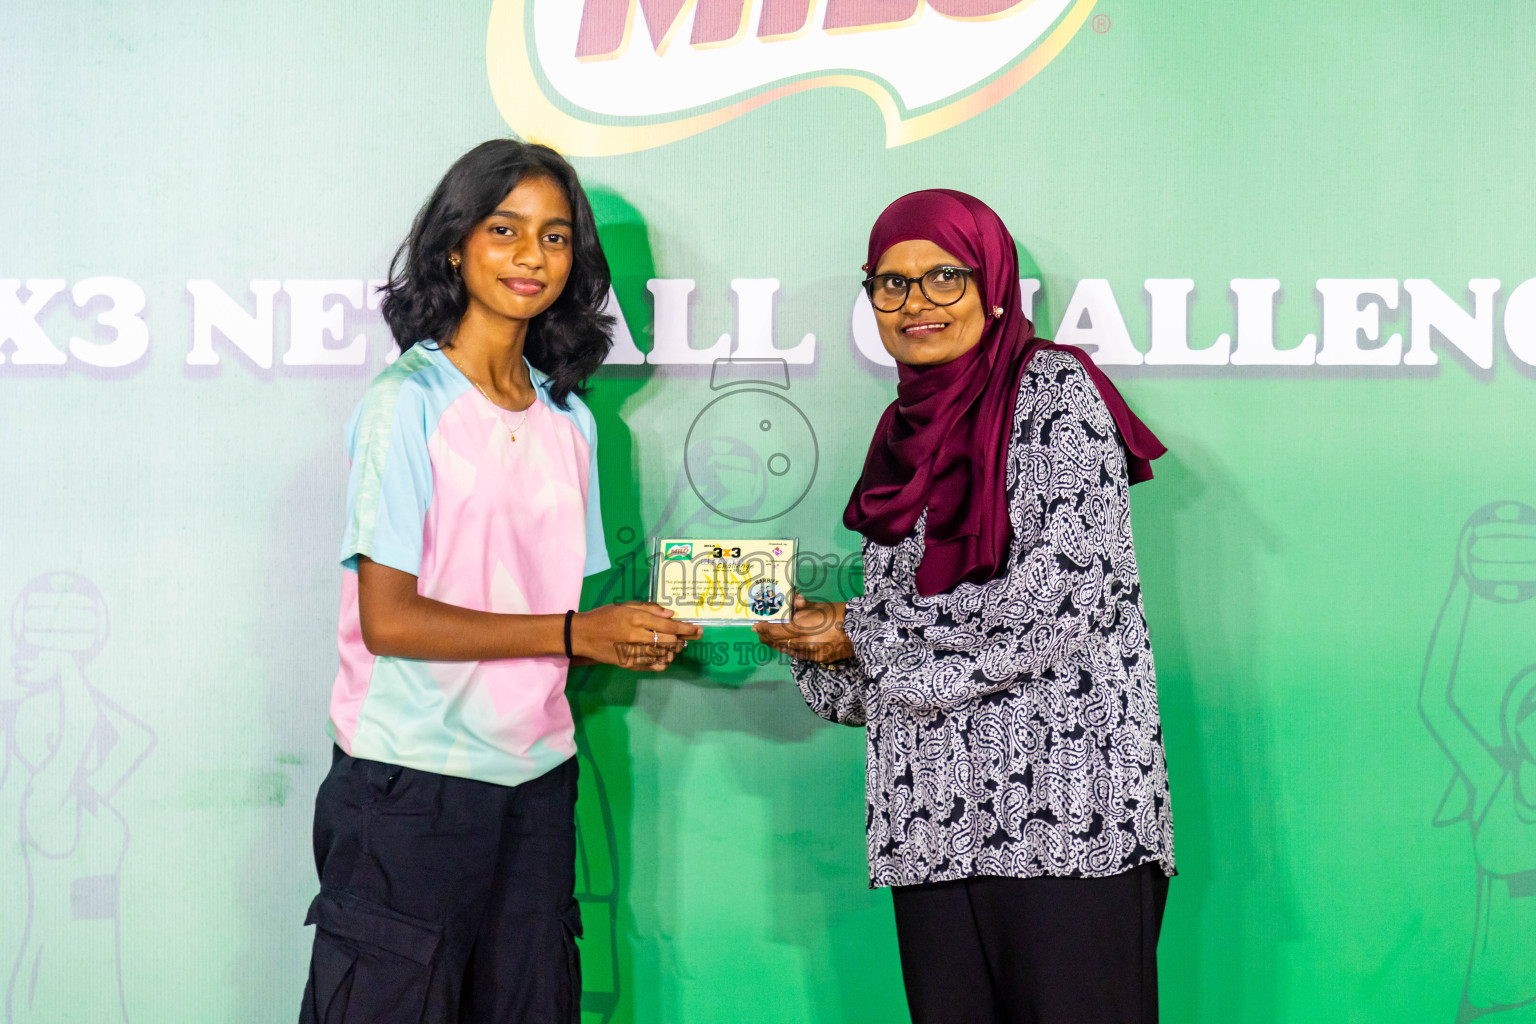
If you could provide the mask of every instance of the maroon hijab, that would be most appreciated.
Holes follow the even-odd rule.
[[[951,589],[961,581],[982,582],[1004,574],[1012,537],[1005,484],[1006,457],[1020,381],[1031,356],[1047,347],[1075,356],[1089,374],[1114,419],[1126,449],[1130,483],[1152,478],[1150,462],[1167,450],[1129,408],[1112,383],[1081,349],[1037,338],[1022,310],[1014,239],[996,213],[979,200],[958,190],[938,189],[911,193],[891,203],[875,223],[869,241],[867,270],[872,273],[882,255],[895,243],[915,239],[930,240],[969,266],[988,318],[980,343],[949,363],[927,366],[900,365],[897,397],[880,418],[861,476],[844,513],[844,525],[883,544],[894,545],[910,534],[926,506],[925,551],[916,579],[919,594],[931,595]]]

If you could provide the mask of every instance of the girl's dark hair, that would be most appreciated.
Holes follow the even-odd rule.
[[[408,236],[393,256],[381,311],[403,353],[417,342],[430,340],[447,347],[468,306],[467,289],[448,257],[523,179],[544,176],[562,187],[572,211],[573,265],[565,287],[551,307],[530,322],[524,353],[531,364],[549,376],[550,398],[563,409],[570,393],[585,394],[585,382],[602,364],[610,348],[613,317],[603,312],[611,281],[608,263],[598,238],[594,215],[573,167],[551,147],[510,140],[491,140],[474,147],[451,166],[417,215]]]

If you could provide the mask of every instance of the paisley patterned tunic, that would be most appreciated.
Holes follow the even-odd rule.
[[[1109,876],[1152,861],[1174,874],[1171,813],[1153,664],[1132,541],[1126,460],[1112,418],[1084,369],[1066,352],[1043,350],[1033,357],[1020,383],[1005,475],[1013,537],[1007,574],[980,584],[963,583],[931,598],[918,595],[914,577],[923,553],[924,519],[895,548],[864,540],[866,594],[848,601],[845,626],[856,656],[834,664],[792,661],[794,678],[811,710],[831,721],[867,728],[867,837],[871,887],[941,881],[974,876]]]

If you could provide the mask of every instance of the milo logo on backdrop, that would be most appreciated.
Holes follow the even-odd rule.
[[[503,116],[518,134],[577,156],[617,155],[661,145],[702,132],[782,97],[818,87],[841,87],[865,92],[884,123],[888,147],[923,139],[979,114],[1020,87],[1051,61],[1084,23],[1096,0],[493,0],[486,58],[492,91]]]

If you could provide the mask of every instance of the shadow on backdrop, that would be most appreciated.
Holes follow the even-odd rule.
[[[1279,536],[1195,438],[1156,424],[1170,451],[1156,463],[1156,478],[1133,494],[1137,549],[1157,672],[1160,709],[1171,781],[1176,856],[1181,876],[1173,882],[1158,955],[1165,1020],[1287,1020],[1280,946],[1300,936],[1291,884],[1283,862],[1284,842],[1268,795],[1273,793],[1273,722],[1257,683],[1256,640],[1265,633],[1264,610],[1252,585],[1259,577],[1258,554],[1280,548]]]
[[[582,1024],[606,1024],[615,1019],[634,1019],[633,995],[624,984],[633,974],[632,955],[619,936],[635,932],[626,886],[629,875],[626,849],[620,845],[614,807],[633,807],[628,731],[621,715],[602,715],[603,731],[595,737],[589,733],[589,720],[607,704],[632,705],[634,697],[634,673],[605,666],[573,670],[567,687],[575,723],[579,778],[577,809],[577,898],[582,910]],[[586,402],[596,421],[607,541],[615,568],[589,582],[583,594],[584,608],[643,596],[631,587],[625,560],[627,551],[637,543],[641,497],[632,437],[619,412],[651,376],[650,366],[612,365],[604,367],[593,381]],[[650,320],[646,284],[656,272],[646,224],[639,211],[614,190],[589,183],[586,187],[622,314],[633,331],[638,348],[650,350]]]
[[[763,806],[771,835],[764,866],[771,934],[766,937],[810,991],[833,993],[851,1020],[868,1010],[866,940],[859,934],[836,934],[838,923],[869,902],[862,880],[848,877],[848,863],[862,864],[862,792],[849,785],[861,775],[857,764],[849,763],[849,777],[794,771],[803,758],[794,751],[829,727],[805,709],[786,670],[764,676],[762,650],[748,629],[712,629],[703,642],[695,642],[664,679],[639,683],[646,686],[645,706],[659,727],[687,743],[688,764],[670,766],[684,776],[731,747],[731,734],[749,736],[768,745],[752,757],[728,757],[729,783],[739,787],[748,803]],[[795,402],[794,381],[798,378],[782,359],[718,360],[703,380],[682,389],[674,411],[679,430],[687,424],[682,451],[663,479],[665,490],[647,505],[661,507],[653,522],[641,522],[638,481],[626,486],[604,472],[605,508],[622,509],[627,518],[609,522],[622,544],[613,548],[615,569],[588,595],[588,604],[648,597],[653,544],[659,536],[775,536],[809,494],[821,464],[814,416]],[[686,813],[687,793],[662,796],[655,891],[619,900],[622,915],[632,904],[656,906],[663,920],[684,912],[689,881],[678,867],[690,853],[683,845],[709,841],[666,822]],[[584,728],[603,704],[633,706],[638,698],[635,675],[610,668],[587,669],[574,696],[583,713],[583,744],[594,753],[622,750],[616,715],[601,716],[609,731],[600,744]],[[634,229],[634,246],[605,236],[622,306],[628,294],[639,296],[652,270]],[[602,445],[629,436],[617,419],[600,421]],[[697,950],[664,937],[656,956],[700,955]],[[599,799],[580,812],[583,830],[611,811]],[[823,572],[811,589],[845,584],[851,573]],[[621,784],[606,770],[592,776],[616,792]],[[726,748],[707,739],[711,734],[725,735]],[[594,203],[612,211],[613,202],[594,196]],[[633,841],[607,843],[611,852]]]

